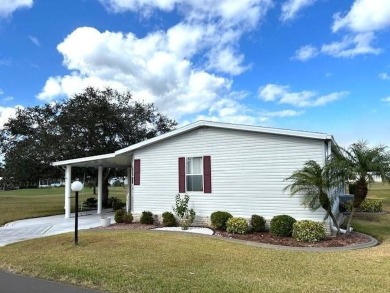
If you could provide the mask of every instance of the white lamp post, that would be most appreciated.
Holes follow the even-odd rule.
[[[75,232],[74,239],[75,245],[78,245],[78,192],[82,190],[84,186],[83,185],[77,178],[71,185],[71,190],[75,192]]]

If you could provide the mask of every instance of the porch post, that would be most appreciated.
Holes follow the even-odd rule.
[[[66,167],[65,174],[65,208],[64,206],[65,212],[65,218],[70,218],[71,206],[71,165],[67,165]]]
[[[130,213],[132,209],[131,198],[132,200],[131,188],[132,184],[131,179],[131,167],[130,165],[127,169],[127,180],[128,184],[127,188],[126,205],[126,209],[127,213]]]
[[[102,212],[102,202],[103,184],[103,166],[99,166],[98,169],[98,205],[97,214],[101,214]]]

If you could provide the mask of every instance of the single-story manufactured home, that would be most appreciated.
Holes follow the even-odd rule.
[[[136,216],[147,210],[159,215],[166,211],[171,211],[175,201],[175,195],[187,193],[190,198],[190,207],[195,210],[198,224],[208,222],[211,213],[218,211],[228,211],[234,216],[249,218],[255,213],[269,220],[276,215],[287,214],[299,220],[305,219],[323,221],[326,212],[322,209],[312,212],[301,205],[301,198],[297,196],[291,197],[289,192],[282,189],[289,183],[283,180],[288,177],[308,160],[313,160],[323,165],[335,142],[331,135],[320,133],[204,121],[199,121],[154,138],[130,146],[112,153],[98,156],[80,158],[52,163],[56,166],[66,166],[65,177],[65,217],[70,217],[70,191],[72,167],[98,167],[98,213],[102,213],[102,174],[105,167],[127,168],[128,180],[127,210],[132,212]],[[334,211],[338,210],[337,202]]]

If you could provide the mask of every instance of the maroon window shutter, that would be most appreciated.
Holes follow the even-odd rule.
[[[134,185],[140,185],[140,159],[135,159],[134,162]]]
[[[203,166],[204,184],[204,193],[211,193],[211,157],[209,156],[204,156],[203,159]]]
[[[179,157],[178,162],[178,169],[179,189],[179,193],[185,193],[185,158],[183,157]]]

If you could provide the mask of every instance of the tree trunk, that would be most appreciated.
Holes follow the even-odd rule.
[[[351,213],[349,217],[347,225],[346,234],[349,234],[350,233],[351,223],[356,209],[355,206],[353,206],[351,212]]]
[[[102,206],[106,208],[108,207],[109,190],[108,187],[108,181],[110,174],[111,169],[109,167],[103,175],[102,198]]]
[[[331,218],[333,222],[334,226],[336,226],[337,230],[337,234],[340,234],[340,228],[338,224],[336,219],[331,210],[329,210],[328,213]]]

